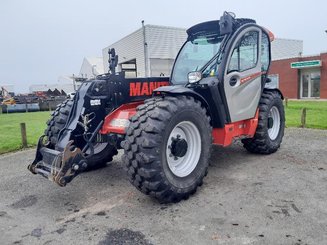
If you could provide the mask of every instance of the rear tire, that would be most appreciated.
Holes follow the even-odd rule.
[[[131,123],[127,131],[126,138],[122,143],[124,150],[123,160],[126,165],[127,174],[131,183],[139,190],[144,193],[156,198],[162,203],[177,202],[188,197],[192,194],[196,192],[198,186],[202,184],[203,179],[207,173],[208,163],[210,155],[212,141],[210,119],[200,102],[195,100],[191,97],[182,96],[172,97],[167,97],[161,98],[153,98],[145,101],[145,103],[137,108],[137,114],[131,118]]]
[[[69,114],[73,105],[73,100],[69,99],[63,102],[57,106],[56,111],[52,112],[51,117],[47,122],[48,127],[46,128],[45,133],[52,146],[56,145],[58,141],[59,132],[64,128],[67,122]],[[117,155],[118,153],[117,149],[109,143],[101,143],[96,145],[94,150],[95,154],[90,157],[86,156],[88,165],[86,170],[92,170],[100,168],[106,166],[107,162],[111,162],[113,160],[113,156]]]
[[[271,91],[267,90],[263,92],[263,93],[259,103],[259,116],[257,129],[255,134],[253,138],[243,139],[242,141],[244,148],[253,153],[266,154],[270,154],[276,152],[280,147],[284,133],[285,123],[285,116],[284,109],[282,101],[280,94],[276,91]]]

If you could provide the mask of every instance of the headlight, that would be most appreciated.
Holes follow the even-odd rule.
[[[130,122],[128,119],[121,119],[115,118],[117,119],[113,119],[110,123],[110,126],[114,127],[127,128],[129,126]]]
[[[199,71],[194,71],[196,72],[192,72],[188,73],[188,82],[190,83],[194,83],[200,81],[202,78],[202,73]]]

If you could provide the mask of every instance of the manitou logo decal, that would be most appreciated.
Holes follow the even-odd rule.
[[[153,91],[154,90],[159,87],[166,86],[170,85],[169,84],[169,82],[164,81],[162,82],[131,82],[130,85],[130,96],[138,96],[151,95]]]

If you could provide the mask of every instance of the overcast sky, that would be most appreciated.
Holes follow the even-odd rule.
[[[16,92],[27,92],[30,84],[55,83],[60,75],[67,75],[78,74],[84,57],[101,56],[103,48],[141,27],[141,20],[148,24],[182,27],[186,28],[200,22],[219,18],[224,10],[235,12],[238,17],[251,18],[255,19],[257,23],[269,28],[278,38],[299,39],[304,41],[304,54],[315,54],[327,50],[327,35],[325,31],[327,27],[327,0],[303,1],[269,0],[271,1],[255,0],[244,1],[238,0],[229,1],[199,0],[167,0],[163,1],[137,0],[122,0],[116,1],[106,0],[0,0],[0,84],[14,84]]]

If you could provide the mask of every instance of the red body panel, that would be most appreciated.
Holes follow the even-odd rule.
[[[104,123],[100,131],[98,132],[101,134],[107,134],[112,133],[125,134],[125,127],[120,127],[114,126],[111,124],[114,119],[123,119],[127,120],[131,118],[132,116],[136,114],[136,107],[144,103],[144,101],[137,101],[139,102],[134,102],[126,104],[124,104],[119,107],[111,113],[105,117]]]
[[[225,146],[229,146],[232,142],[235,137],[246,136],[244,137],[252,138],[254,135],[257,127],[259,111],[257,110],[255,117],[250,119],[240,121],[234,123],[226,124],[224,128],[213,128],[212,135],[214,139],[213,143],[217,145]],[[106,116],[102,129],[100,131],[101,134],[117,133],[118,134],[125,134],[126,127],[124,125],[118,126],[112,125],[113,120],[127,120],[136,114],[136,107],[144,103],[143,101],[139,101],[122,105],[115,110],[113,112]]]
[[[257,110],[255,117],[250,119],[240,121],[229,124],[226,124],[224,128],[214,128],[212,134],[214,139],[213,143],[217,145],[228,146],[232,144],[233,138],[243,136],[247,136],[245,137],[251,138],[254,136],[258,123],[258,119],[259,111]]]

